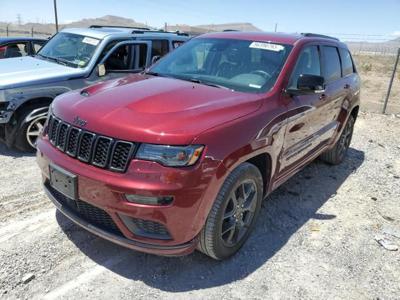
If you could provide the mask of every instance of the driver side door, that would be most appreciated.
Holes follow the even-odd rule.
[[[294,95],[288,100],[288,110],[291,116],[288,120],[282,155],[280,159],[280,175],[285,176],[293,170],[304,164],[307,160],[317,149],[323,136],[326,135],[326,131],[322,127],[320,115],[325,104],[325,97],[323,93],[308,93],[310,94]],[[306,45],[300,53],[294,70],[290,78],[288,89],[293,88],[296,90],[298,79],[302,74],[322,76],[321,65],[321,57],[319,45]]]

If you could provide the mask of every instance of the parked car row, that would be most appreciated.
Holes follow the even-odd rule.
[[[350,144],[359,107],[360,80],[350,53],[345,44],[331,37],[312,34],[287,34],[228,32],[208,34],[188,40],[187,36],[141,30],[97,27],[83,30],[70,29],[57,34],[39,52],[36,58],[28,57],[17,61],[5,60],[0,70],[8,70],[0,76],[3,106],[0,118],[5,126],[5,138],[8,144],[24,149],[37,145],[37,161],[41,169],[44,189],[59,211],[87,230],[115,243],[144,252],[163,255],[185,255],[196,249],[215,259],[225,259],[235,254],[245,242],[255,226],[262,200],[307,164],[318,157],[331,164],[338,164],[343,161]],[[158,61],[164,55],[183,43],[180,47]]]
[[[55,97],[63,93],[90,85],[100,81],[121,77],[131,73],[139,72],[150,66],[152,62],[171,51],[189,39],[186,34],[157,31],[152,31],[147,29],[93,26],[91,28],[79,29],[65,29],[52,37],[35,56],[27,56],[0,60],[0,136],[9,147],[14,147],[24,151],[34,150],[37,138],[44,124],[49,106]]]

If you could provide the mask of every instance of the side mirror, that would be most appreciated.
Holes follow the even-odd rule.
[[[99,77],[102,77],[106,75],[106,69],[104,64],[101,64],[97,65],[97,73]]]
[[[288,89],[287,91],[289,94],[296,95],[320,93],[324,92],[325,88],[324,89],[325,83],[324,77],[316,75],[305,74],[301,74],[298,79],[297,84],[297,89]]]
[[[153,56],[151,62],[151,64],[153,64],[158,61],[161,57],[162,56],[157,55],[155,56]]]

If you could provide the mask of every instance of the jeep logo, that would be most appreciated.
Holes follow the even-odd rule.
[[[76,116],[73,121],[74,124],[78,126],[82,127],[86,126],[87,122],[87,121],[80,118],[78,117],[80,116]]]

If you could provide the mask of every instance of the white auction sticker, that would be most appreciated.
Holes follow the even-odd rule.
[[[252,48],[261,49],[265,50],[274,51],[278,52],[284,50],[284,46],[277,44],[268,43],[262,42],[252,42],[249,47]]]
[[[99,40],[97,39],[92,38],[88,37],[86,37],[81,41],[84,43],[89,44],[95,46],[97,46],[99,42]]]

